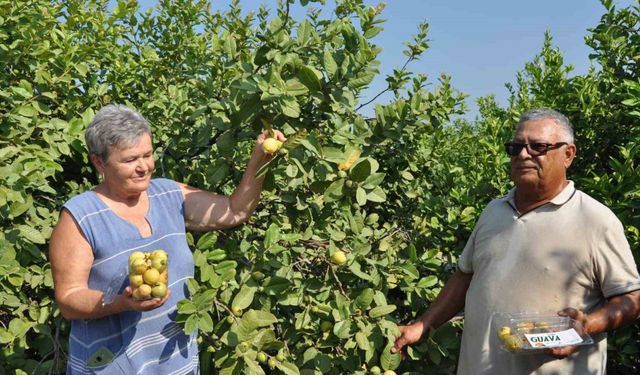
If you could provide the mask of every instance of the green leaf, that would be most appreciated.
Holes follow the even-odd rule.
[[[300,45],[304,45],[307,43],[313,32],[313,28],[309,22],[310,21],[304,20],[302,21],[301,21],[297,29],[297,39]]]
[[[18,150],[18,148],[14,146],[3,146],[0,150],[0,161],[6,159],[15,155]]]
[[[300,107],[297,101],[293,97],[285,96],[280,99],[280,108],[283,114],[291,118],[298,118],[300,115]]]
[[[233,156],[235,149],[236,145],[236,141],[235,137],[233,133],[229,131],[224,133],[217,139],[216,143],[218,151],[221,156]]]
[[[312,135],[311,133],[307,137],[300,140],[300,144],[315,155],[322,157],[322,149],[320,145],[315,137],[312,132]]]
[[[34,117],[38,115],[37,111],[33,106],[29,105],[26,105],[18,107],[17,112],[19,115],[27,117]]]
[[[281,362],[277,363],[276,367],[285,374],[288,375],[300,375],[300,371],[299,370],[293,363],[289,362]]]
[[[364,181],[373,173],[370,160],[371,159],[365,158],[357,161],[352,167],[350,175],[353,180],[360,182]]]
[[[178,302],[177,307],[178,305],[178,310],[180,314],[192,314],[197,312],[197,309],[194,303],[188,300],[183,300]]]
[[[25,335],[30,328],[33,325],[20,318],[13,318],[10,322],[8,328],[10,333],[11,332],[14,336],[19,337],[21,337]]]
[[[10,209],[9,211],[12,218],[16,218],[24,213],[31,207],[32,207],[32,202],[28,199],[27,202],[23,202],[17,201],[11,204]]]
[[[205,250],[209,249],[213,247],[217,241],[218,235],[217,237],[217,233],[213,232],[208,232],[203,235],[200,238],[197,243],[196,247],[200,250]]]
[[[400,268],[408,277],[405,279],[408,281],[419,278],[420,275],[418,269],[412,264],[401,264]]]
[[[370,341],[369,342],[368,335],[364,332],[360,331],[356,333],[355,338],[358,345],[360,349],[367,351],[373,350],[373,348]]]
[[[225,250],[223,249],[216,249],[206,253],[206,259],[210,261],[218,262],[223,260],[226,258],[227,254]]]
[[[324,52],[323,59],[323,64],[326,71],[329,77],[331,78],[335,75],[338,68],[337,64],[334,59],[331,52],[329,50],[325,50]]]
[[[245,309],[250,306],[253,301],[254,295],[257,289],[256,287],[251,287],[247,285],[243,285],[240,290],[235,296],[231,305],[235,309]]]
[[[3,328],[0,327],[0,344],[7,344],[13,341],[14,341],[15,337],[14,335],[10,333],[7,329]]]
[[[335,163],[337,164],[341,163],[344,159],[344,154],[340,149],[333,147],[323,147],[322,152],[323,150],[323,159],[329,162]]]
[[[207,333],[212,331],[213,329],[213,322],[211,317],[207,312],[203,312],[203,313],[198,315],[198,328],[199,330]]]
[[[356,192],[356,200],[358,204],[358,205],[363,206],[366,204],[367,200],[367,194],[365,190],[362,187],[358,186]]]
[[[324,193],[324,199],[327,203],[341,198],[344,194],[343,190],[344,186],[344,179],[340,179],[331,183],[327,188]]]
[[[268,249],[270,247],[280,241],[280,232],[281,230],[276,223],[271,223],[269,227],[265,233],[264,243],[264,247]]]
[[[41,232],[30,226],[24,225],[20,225],[17,227],[21,235],[31,242],[37,244],[43,244],[47,241],[46,240],[42,234],[41,233]]]
[[[265,373],[264,371],[257,362],[250,358],[246,356],[245,355],[243,359],[247,367],[247,374],[250,375],[264,375]]]
[[[243,316],[243,319],[245,319],[257,328],[262,327],[267,327],[273,324],[277,323],[277,318],[271,313],[266,311],[258,310],[252,310],[248,310]]]
[[[221,275],[229,270],[234,269],[237,267],[237,262],[232,260],[228,260],[218,263],[214,268],[216,272],[217,273]]]
[[[384,173],[373,173],[367,177],[362,184],[362,186],[366,189],[372,189],[377,186],[381,184],[383,182],[385,175]]]
[[[423,278],[416,284],[416,288],[425,289],[430,288],[435,285],[437,284],[438,280],[437,276],[433,275],[426,276],[428,277]]]
[[[333,332],[338,338],[345,339],[349,337],[350,335],[351,325],[351,321],[349,320],[343,320],[336,323],[333,328]]]
[[[373,79],[377,75],[377,71],[373,70],[369,70],[359,74],[353,79],[349,80],[347,84],[349,88],[353,89],[357,89],[362,88],[368,85]]]
[[[376,188],[367,194],[367,200],[374,202],[382,202],[386,201],[386,194],[382,188],[380,187],[376,187]]]
[[[290,285],[290,283],[288,279],[277,276],[273,276],[267,280],[264,286],[264,292],[270,295],[276,295],[281,293],[288,289]]]
[[[393,341],[389,341],[383,350],[380,356],[380,364],[383,370],[394,370],[399,366],[401,361],[401,357],[400,353],[391,353],[391,349],[393,345]]]
[[[384,305],[382,306],[378,306],[374,308],[371,309],[368,314],[372,318],[378,318],[387,315],[396,310],[396,306],[394,305]]]
[[[219,375],[240,375],[244,369],[239,368],[238,366],[240,362],[235,359],[236,358],[233,359],[229,358],[228,360],[223,363],[223,366],[219,373]]]
[[[466,207],[465,208],[460,215],[461,221],[464,222],[468,222],[472,220],[475,213],[475,208],[470,206]]]
[[[364,280],[370,281],[371,280],[371,276],[361,271],[361,266],[359,262],[355,261],[354,261],[349,264],[349,270],[356,276]]]
[[[273,159],[272,159],[267,163],[261,166],[259,170],[256,173],[256,178],[260,178],[266,175],[270,170],[270,166],[273,161],[277,159],[275,158]]]
[[[402,178],[408,181],[410,181],[414,180],[414,176],[408,171],[402,171],[401,174]]]
[[[322,85],[319,77],[322,75],[314,69],[304,65],[298,66],[297,77],[302,84],[303,84],[312,92],[320,91],[322,89]]]
[[[18,274],[14,274],[7,276],[7,278],[10,284],[16,287],[21,287],[24,281],[24,279],[22,275]]]
[[[304,95],[308,93],[308,88],[304,85],[298,80],[298,79],[295,78],[288,80],[286,82],[286,92],[288,95],[295,96]]]
[[[51,114],[51,110],[50,107],[45,104],[38,101],[34,101],[33,104],[34,108],[41,114],[49,115]]]
[[[380,33],[383,29],[382,27],[372,27],[365,31],[364,36],[366,39],[370,39],[374,37]]]

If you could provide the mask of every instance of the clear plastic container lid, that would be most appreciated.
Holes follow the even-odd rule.
[[[129,272],[128,267],[124,267],[115,275],[114,275],[105,291],[104,292],[102,302],[103,305],[107,305],[113,303],[117,295],[121,294],[128,284],[128,278]]]
[[[498,337],[501,349],[514,353],[526,354],[539,352],[549,348],[585,345],[593,344],[593,340],[584,330],[581,323],[568,317],[563,317],[553,313],[494,313],[492,321],[492,332]]]

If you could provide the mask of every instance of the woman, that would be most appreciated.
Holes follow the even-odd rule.
[[[95,188],[65,202],[50,242],[50,257],[55,287],[55,297],[63,316],[72,321],[67,374],[198,374],[198,351],[195,334],[187,336],[175,321],[177,302],[187,297],[186,280],[194,275],[194,264],[185,236],[185,229],[202,231],[233,227],[246,221],[258,203],[263,179],[254,177],[259,168],[272,158],[260,147],[267,133],[260,134],[240,184],[229,198],[162,178],[153,179],[154,161],[150,127],[142,115],[124,106],[110,105],[100,110],[86,130],[85,136],[91,161],[103,178]],[[127,269],[129,255],[135,251],[148,252],[163,248],[168,254],[169,291],[164,297],[140,301],[133,298],[122,271]],[[121,292],[111,303],[104,303],[104,292],[113,279],[123,277]],[[284,142],[284,136],[276,131],[276,138]]]

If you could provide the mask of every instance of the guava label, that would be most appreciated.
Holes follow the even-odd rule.
[[[543,333],[538,333],[526,334],[524,335],[533,348],[543,348],[558,347],[578,344],[583,342],[581,336],[577,333],[575,329],[571,328],[563,331]]]

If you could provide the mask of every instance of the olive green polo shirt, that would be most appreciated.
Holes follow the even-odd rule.
[[[458,374],[604,374],[606,367],[606,333],[594,338],[596,344],[580,347],[578,352],[565,359],[558,360],[544,354],[518,355],[500,349],[498,339],[492,326],[492,314],[498,312],[508,313],[529,312],[554,313],[569,306],[591,313],[604,304],[609,297],[640,289],[640,278],[621,223],[609,209],[586,194],[576,189],[572,181],[549,202],[523,215],[515,210],[514,189],[503,197],[492,201],[482,213],[458,261],[458,267],[462,272],[474,274],[466,295],[464,328]]]

